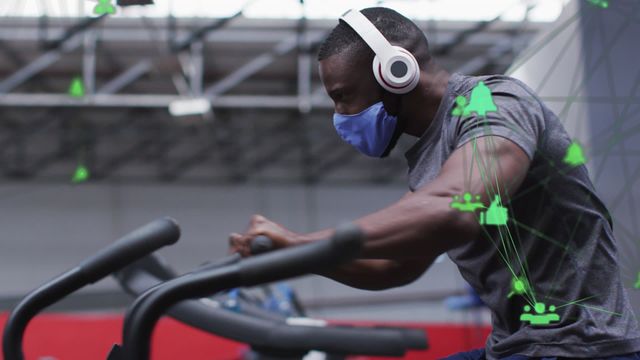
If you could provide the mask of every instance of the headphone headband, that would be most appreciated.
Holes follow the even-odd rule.
[[[371,21],[362,14],[359,10],[351,9],[344,13],[341,17],[364,41],[373,51],[375,55],[372,65],[372,69],[375,77],[379,84],[386,90],[392,93],[400,94],[404,94],[412,90],[418,84],[420,72],[418,64],[414,56],[408,51],[401,47],[392,45],[374,25]]]
[[[395,49],[376,27],[359,11],[355,9],[350,9],[342,15],[341,19],[345,21],[367,44],[379,58],[383,66],[396,53]]]

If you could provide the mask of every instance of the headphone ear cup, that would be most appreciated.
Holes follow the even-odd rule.
[[[382,68],[379,57],[376,55],[372,63],[372,70],[377,81],[385,90],[395,94],[404,94],[409,92],[415,88],[419,80],[420,70],[417,61],[413,55],[405,49],[397,46],[394,46],[398,56],[402,58],[402,62],[406,64],[408,73],[409,83],[405,80],[404,84],[398,83],[398,81],[394,81],[394,77]]]
[[[381,74],[382,73],[381,64],[379,57],[376,55],[373,60],[372,65],[372,70],[375,78],[378,83],[386,90],[390,92],[394,92],[395,90],[387,85]]]
[[[405,86],[406,92],[412,91],[417,85],[420,77],[420,70],[418,62],[415,58],[410,52],[405,49],[400,47],[396,47],[399,51],[405,55],[410,65],[408,71],[412,74],[411,81]]]

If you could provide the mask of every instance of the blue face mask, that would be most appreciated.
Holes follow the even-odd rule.
[[[334,126],[342,139],[353,146],[362,153],[368,156],[375,157],[381,157],[389,145],[396,129],[397,121],[397,117],[388,115],[381,101],[376,103],[357,114],[351,115],[346,115],[334,113],[333,118]]]

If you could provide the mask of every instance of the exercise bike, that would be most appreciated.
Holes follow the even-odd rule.
[[[212,334],[248,344],[250,348],[242,360],[265,360],[304,359],[307,354],[312,359],[342,360],[349,355],[392,356],[401,357],[409,350],[421,350],[427,348],[426,336],[423,330],[389,327],[373,327],[329,325],[324,320],[308,318],[294,296],[291,301],[293,310],[291,315],[269,311],[247,296],[237,296],[238,288],[229,293],[223,291],[213,296],[181,301],[174,305],[164,307],[170,317],[185,324]],[[114,274],[115,278],[126,292],[141,299],[156,290],[156,286],[164,287],[170,281],[175,281],[177,275],[160,256],[153,254]],[[240,255],[235,255],[207,264],[185,275],[189,277],[196,273],[224,271],[224,268],[252,259],[241,260]],[[279,256],[269,261],[263,275],[291,265],[289,258],[301,257],[296,252],[277,258],[292,248],[260,256]],[[269,238],[257,237],[251,245],[251,253],[256,254],[266,253],[271,247]],[[333,241],[350,236],[355,237],[353,229],[338,229]],[[202,294],[210,294],[217,284],[213,281],[203,288]],[[125,330],[124,336],[126,344],[127,334]],[[130,321],[125,320],[125,328]],[[141,340],[129,340],[137,343]]]
[[[155,256],[143,259],[132,267],[126,267],[162,247],[175,243],[181,233],[176,222],[168,217],[150,223],[127,235],[102,251],[36,289],[19,302],[10,315],[3,334],[3,352],[5,360],[23,360],[22,343],[24,331],[30,320],[42,310],[81,288],[125,268],[117,276],[131,286],[130,291],[149,289],[136,299],[127,314],[123,331],[123,346],[115,346],[107,359],[148,359],[150,338],[155,323],[169,307],[171,316],[192,326],[226,337],[249,343],[254,351],[247,355],[259,360],[276,359],[298,359],[313,349],[322,350],[332,355],[363,354],[400,356],[409,348],[426,349],[425,334],[416,330],[333,327],[320,327],[307,325],[293,325],[290,318],[284,319],[264,310],[248,311],[249,307],[243,305],[243,313],[213,307],[214,299],[202,300],[205,296],[239,286],[252,286],[318,271],[354,258],[361,244],[361,238],[354,229],[337,234],[333,239],[265,254],[242,260],[237,256],[205,265],[187,274],[178,277]],[[151,273],[159,281],[155,285],[147,282]],[[345,339],[354,343],[345,344]]]
[[[111,245],[85,260],[77,266],[59,275],[28,294],[13,308],[6,323],[3,335],[3,354],[5,360],[24,360],[22,345],[25,329],[32,318],[45,308],[59,301],[65,297],[87,285],[94,283],[153,252],[164,246],[174,244],[180,238],[180,230],[176,221],[170,218],[163,218],[151,222],[126,235]]]

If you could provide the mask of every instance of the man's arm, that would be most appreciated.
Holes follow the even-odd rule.
[[[471,141],[454,151],[444,164],[439,175],[433,181],[386,208],[355,221],[367,235],[362,255],[366,258],[396,259],[397,260],[421,258],[431,262],[441,253],[475,239],[481,230],[476,214],[469,212],[462,212],[450,206],[453,196],[468,192],[474,195],[480,195],[483,205],[488,206],[495,195],[500,195],[505,202],[517,191],[529,168],[530,160],[521,148],[509,140],[496,136],[484,136]]]
[[[481,200],[486,207],[497,193],[505,201],[516,192],[527,172],[530,161],[522,149],[509,140],[496,136],[483,136],[471,141],[454,151],[444,164],[438,177],[413,193],[408,193],[393,205],[354,221],[364,230],[367,239],[362,254],[364,258],[344,265],[322,275],[354,287],[376,289],[400,286],[413,281],[428,268],[439,254],[476,238],[480,230],[476,214],[459,211],[450,207],[452,197],[466,192],[481,196]],[[273,239],[277,247],[291,246],[328,238],[334,230],[326,230],[310,234],[296,234],[260,216],[253,218],[245,235],[231,234],[230,241],[232,249],[248,257],[248,242],[257,235],[267,235]]]
[[[416,280],[428,269],[432,262],[425,259],[403,260],[375,259],[358,259],[332,269],[320,272],[317,274],[327,277],[344,284],[353,287],[366,290],[383,290],[391,288],[403,286],[411,283]],[[332,228],[320,231],[302,235],[298,235],[298,242],[305,243],[329,238],[333,233]],[[407,192],[400,200],[404,199],[413,193]]]
[[[451,208],[452,197],[467,192],[480,195],[483,203],[488,206],[496,193],[506,200],[517,191],[529,168],[530,160],[521,148],[505,138],[494,136],[486,136],[467,143],[452,153],[436,179],[413,193],[408,193],[393,205],[355,221],[365,232],[367,239],[362,256],[376,259],[362,259],[342,266],[324,275],[347,285],[360,288],[379,289],[405,285],[412,282],[424,273],[438,255],[477,237],[480,227],[476,215]],[[331,232],[324,231],[300,237],[300,241],[305,242],[328,237]]]
[[[330,270],[321,272],[317,274],[327,277],[344,284],[353,287],[366,290],[383,290],[395,287],[403,286],[411,283],[420,277],[432,263],[424,259],[404,260],[374,259],[359,259]]]

